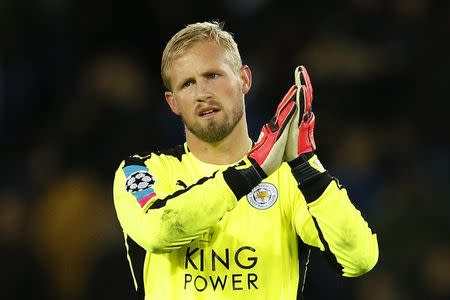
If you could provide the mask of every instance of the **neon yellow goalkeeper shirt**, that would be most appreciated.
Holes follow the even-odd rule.
[[[378,258],[377,239],[360,213],[349,200],[346,190],[333,180],[318,199],[310,203],[306,202],[288,165],[284,163],[276,172],[266,178],[244,197],[237,200],[221,173],[230,166],[207,164],[197,159],[188,149],[186,143],[168,151],[151,153],[147,156],[133,156],[121,163],[115,174],[114,189],[114,202],[118,218],[125,234],[147,251],[143,269],[146,299],[275,299],[292,300],[297,299],[297,289],[303,284],[310,248],[317,248],[332,255],[343,276],[354,277],[361,275],[373,268]]]

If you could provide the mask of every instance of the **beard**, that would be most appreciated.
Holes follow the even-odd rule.
[[[198,120],[195,120],[191,122],[187,121],[185,117],[181,115],[182,120],[185,127],[198,138],[203,141],[209,143],[214,143],[218,142],[222,140],[230,134],[242,118],[244,110],[243,108],[243,104],[238,105],[232,110],[231,115],[226,113],[222,109],[223,118],[218,120],[214,119],[210,120],[206,120],[206,122],[202,122]]]

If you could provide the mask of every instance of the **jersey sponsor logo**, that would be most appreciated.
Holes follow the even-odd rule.
[[[208,290],[227,290],[225,289],[237,290],[258,289],[257,283],[258,275],[251,271],[257,264],[259,258],[255,255],[256,249],[249,246],[242,246],[235,251],[233,256],[232,250],[225,248],[222,253],[217,252],[213,249],[208,250],[204,249],[187,247],[185,257],[185,262],[184,267],[188,272],[184,274],[184,290],[194,290],[201,292]],[[229,272],[231,266],[234,271],[233,273]]]
[[[126,191],[132,193],[136,198],[141,207],[144,207],[147,202],[156,195],[154,191],[154,186],[156,182],[155,178],[149,172],[148,168],[144,166],[136,165],[127,166],[123,169],[127,177],[125,183],[125,187]]]
[[[278,190],[274,185],[270,183],[263,182],[253,188],[251,192],[247,195],[247,199],[250,205],[251,205],[255,208],[262,210],[266,210],[274,205],[278,198]]]

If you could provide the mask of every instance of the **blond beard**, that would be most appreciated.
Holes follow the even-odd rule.
[[[227,114],[222,121],[218,122],[214,120],[209,120],[207,126],[202,126],[200,122],[196,122],[188,123],[183,116],[181,116],[184,126],[193,134],[198,138],[203,141],[209,143],[213,143],[218,142],[222,140],[230,134],[242,118],[244,109],[243,110],[243,105],[238,105],[232,112],[231,119]]]

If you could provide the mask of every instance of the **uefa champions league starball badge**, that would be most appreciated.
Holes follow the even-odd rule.
[[[270,183],[263,182],[253,188],[251,192],[247,195],[247,199],[250,205],[251,205],[255,208],[262,210],[265,210],[271,207],[276,201],[278,197],[278,192],[275,186]]]
[[[155,183],[155,179],[154,178],[148,171],[144,170],[140,170],[133,173],[127,177],[126,181],[126,185],[125,187],[127,191],[133,193],[141,191],[153,187]]]

